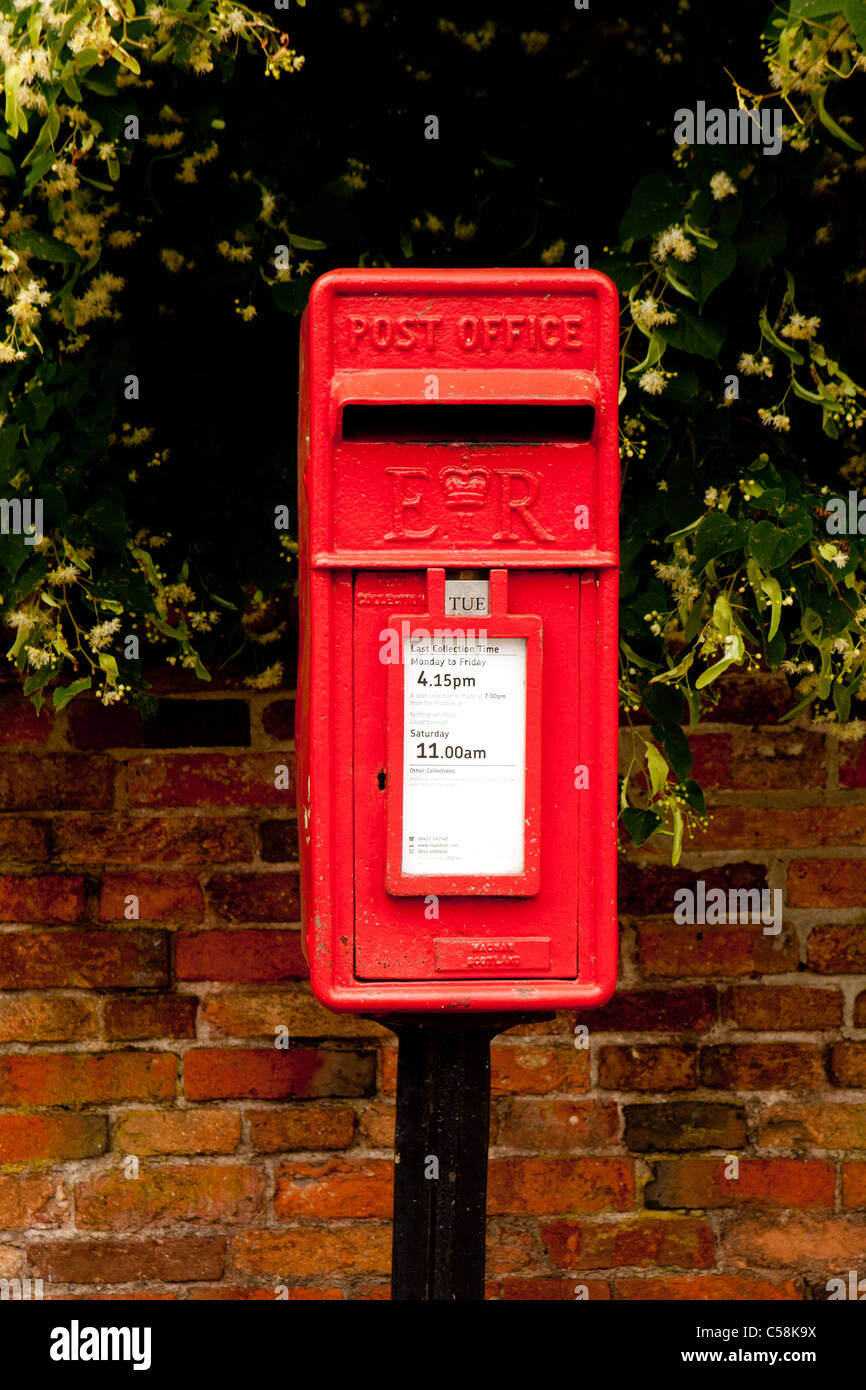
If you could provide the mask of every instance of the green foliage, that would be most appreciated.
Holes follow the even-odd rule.
[[[674,145],[669,127],[629,165],[624,143],[602,157],[632,172],[616,191],[590,201],[580,177],[587,148],[558,156],[561,122],[527,155],[501,94],[500,71],[543,94],[604,82],[608,54],[646,73],[643,99],[683,56],[678,93],[698,91],[691,64],[702,58],[702,83],[725,79],[698,15],[689,51],[679,21],[690,9],[661,0],[660,12],[596,23],[540,0],[534,30],[468,13],[456,21],[419,12],[397,27],[384,0],[345,5],[311,53],[327,108],[336,106],[326,70],[336,23],[348,29],[366,103],[388,82],[381,126],[340,115],[328,143],[322,104],[305,110],[310,131],[299,131],[296,111],[265,104],[266,78],[302,66],[274,15],[223,0],[0,2],[0,56],[6,116],[0,124],[0,292],[5,295],[0,496],[44,499],[43,540],[0,534],[0,606],[26,693],[60,708],[88,689],[105,701],[149,699],[131,635],[206,679],[212,656],[246,647],[262,659],[252,685],[278,684],[283,665],[267,659],[287,625],[280,598],[296,546],[286,533],[244,539],[243,487],[249,475],[270,503],[292,496],[287,459],[245,457],[230,471],[225,518],[182,525],[218,488],[190,484],[190,446],[202,432],[137,407],[126,314],[153,296],[175,377],[174,322],[226,322],[210,352],[244,364],[243,334],[273,333],[281,355],[314,275],[334,264],[563,264],[573,241],[584,241],[621,292],[622,539],[621,692],[632,752],[621,783],[622,822],[636,844],[659,832],[670,837],[674,861],[706,813],[682,727],[713,711],[729,671],[785,671],[796,688],[796,711],[847,737],[866,730],[856,715],[866,660],[863,538],[829,534],[828,500],[864,483],[862,355],[852,363],[846,331],[865,280],[862,229],[850,213],[863,193],[862,84],[866,20],[864,0],[791,0],[770,7],[761,42],[765,90],[752,90],[734,73],[730,104],[785,112],[785,147],[776,157],[754,146]],[[385,151],[396,133],[460,90],[468,117],[437,175],[437,147],[397,146],[389,175]],[[259,378],[247,379],[245,404],[255,442],[275,413]],[[280,407],[289,433],[295,409],[282,366]],[[745,32],[738,53],[754,86],[751,44]],[[483,101],[498,92],[496,119],[485,123]],[[285,137],[269,135],[278,116],[292,124]]]
[[[682,850],[683,828],[699,824],[704,811],[668,747],[686,705],[692,725],[715,704],[720,678],[732,668],[786,672],[797,682],[796,714],[809,709],[815,723],[857,736],[866,726],[850,718],[866,669],[866,592],[860,534],[837,540],[827,534],[827,487],[797,441],[797,423],[804,409],[819,411],[824,436],[853,452],[866,417],[863,390],[832,356],[822,337],[822,318],[798,310],[797,284],[785,251],[793,229],[769,201],[804,160],[816,194],[841,188],[856,168],[845,151],[863,148],[826,110],[826,97],[865,65],[856,30],[859,7],[795,2],[775,10],[765,33],[771,90],[761,95],[734,84],[739,105],[757,108],[781,95],[792,115],[778,176],[765,157],[737,147],[681,147],[674,153],[675,174],[651,174],[639,181],[620,227],[620,245],[612,250],[611,271],[626,300],[621,391],[626,469],[649,468],[661,493],[673,494],[662,511],[651,504],[625,509],[625,549],[637,572],[624,585],[622,695],[631,718],[653,705],[652,693],[662,687],[676,704],[647,737],[636,728],[621,794],[625,825],[637,844],[656,829],[671,836],[674,863]],[[730,425],[733,410],[751,411],[752,423],[769,434],[763,450]],[[754,314],[753,351],[741,352],[741,304]],[[842,476],[860,482],[866,461],[854,453]],[[690,404],[685,418],[671,414],[671,402],[685,398]],[[687,424],[687,449],[677,448],[673,431]],[[849,275],[858,284],[864,277],[858,266]]]

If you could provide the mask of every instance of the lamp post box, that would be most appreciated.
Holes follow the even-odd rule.
[[[616,961],[615,854],[617,706],[618,458],[618,297],[612,282],[593,270],[378,270],[334,270],[314,283],[302,328],[299,483],[300,653],[296,727],[302,914],[313,991],[331,1009],[378,1014],[528,1011],[601,1005],[614,990]]]

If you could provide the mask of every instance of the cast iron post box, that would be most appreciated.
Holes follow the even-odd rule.
[[[616,962],[616,828],[618,501],[618,297],[610,280],[593,270],[352,270],[328,272],[314,284],[302,327],[299,448],[300,657],[296,725],[302,913],[313,991],[331,1009],[370,1013],[538,1010],[601,1005],[614,989]]]

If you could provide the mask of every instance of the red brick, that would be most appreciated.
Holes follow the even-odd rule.
[[[714,723],[732,723],[758,725],[776,724],[795,704],[788,681],[783,675],[744,673],[729,671],[724,680],[712,688],[718,692],[719,699],[711,714]]]
[[[97,1005],[95,1000],[57,995],[11,994],[0,997],[0,1042],[30,1042],[79,1041],[96,1037],[99,1030]]]
[[[834,1274],[856,1266],[862,1260],[864,1248],[864,1227],[860,1219],[838,1216],[816,1217],[744,1215],[728,1228],[723,1238],[723,1245],[728,1256],[734,1263],[749,1267],[789,1269],[808,1268],[824,1265]]]
[[[319,1225],[291,1228],[278,1232],[255,1230],[235,1234],[232,1244],[233,1264],[238,1271],[256,1276],[274,1275],[280,1283],[291,1283],[292,1279],[323,1275],[332,1280],[341,1273],[353,1277],[363,1274],[388,1274],[390,1267],[391,1245],[391,1223],[368,1222],[361,1225],[332,1229]]]
[[[7,989],[52,988],[152,988],[167,984],[167,942],[163,932],[126,928],[118,930],[44,931],[0,933],[0,987]]]
[[[866,867],[861,860],[834,859],[817,859],[813,860],[795,860],[789,864],[787,898],[788,906],[794,908],[833,908],[858,907],[866,905]]]
[[[176,1060],[171,1054],[134,1052],[7,1055],[0,1057],[0,1105],[12,1107],[22,1105],[75,1107],[81,1105],[129,1100],[164,1100],[175,1096]]]
[[[833,1029],[841,1026],[843,1015],[843,997],[837,989],[809,987],[800,984],[791,986],[735,986],[722,997],[723,1019],[744,1028],[756,1031]]]
[[[224,1238],[217,1236],[175,1238],[162,1235],[152,1240],[102,1240],[82,1239],[30,1243],[29,1252],[34,1275],[57,1284],[117,1284],[148,1280],[154,1282],[181,1283],[222,1278],[225,1266],[226,1243]]]
[[[787,789],[800,790],[804,787],[819,787],[825,785],[826,773],[824,762],[825,741],[822,735],[795,729],[786,729],[754,733],[738,731],[734,734],[719,733],[689,734],[689,743],[693,756],[692,775],[706,791],[721,788],[762,791],[770,789]]]
[[[804,1150],[821,1149],[841,1150],[866,1148],[866,1106],[840,1102],[813,1101],[806,1103],[782,1101],[771,1106],[762,1117],[759,1144],[764,1147],[793,1147]]]
[[[207,1025],[227,1036],[274,1038],[280,1028],[288,1028],[291,1039],[380,1037],[385,1035],[385,1030],[372,1020],[348,1013],[334,1014],[319,1003],[305,985],[269,990],[228,991],[212,995],[202,1001],[200,1016]]]
[[[291,1303],[299,1301],[342,1301],[344,1296],[342,1289],[315,1289],[291,1286],[280,1286],[276,1285],[263,1288],[249,1288],[218,1286],[210,1288],[198,1288],[189,1290],[188,1301],[276,1301],[275,1287],[286,1287],[288,1295],[287,1301]]]
[[[304,988],[291,988],[291,990],[235,990],[213,995],[202,1002],[202,1020],[212,1029],[217,1029],[228,1037],[277,1037],[279,1029],[288,1029],[291,1038],[348,1038],[383,1037],[385,1032],[380,1024],[351,1013],[331,1013]]]
[[[128,1179],[122,1171],[102,1173],[75,1185],[76,1228],[114,1232],[136,1231],[181,1221],[246,1225],[262,1214],[266,1190],[266,1176],[263,1170],[240,1164],[197,1164],[193,1166],[161,1166],[151,1169],[140,1167],[138,1178]]]
[[[204,911],[204,900],[197,877],[192,874],[156,873],[136,870],[116,875],[105,875],[100,889],[99,906],[99,919],[108,922],[120,922],[125,920],[127,897],[132,894],[138,898],[138,921],[200,922]]]
[[[615,1282],[615,1299],[627,1301],[785,1301],[800,1300],[802,1296],[793,1280],[789,1279],[779,1283],[746,1275],[693,1274],[680,1276],[666,1275],[662,1277],[620,1277]]]
[[[187,1053],[184,1060],[184,1084],[187,1098],[193,1100],[244,1098],[257,1099],[284,1099],[292,1097],[358,1096],[370,1093],[375,1077],[375,1055],[370,1052],[293,1048],[285,1051],[274,1048],[199,1048]]]
[[[525,1278],[509,1277],[501,1280],[499,1284],[491,1286],[490,1295],[508,1301],[575,1301],[577,1288],[586,1290],[585,1297],[591,1302],[611,1300],[610,1286],[602,1280],[539,1278]]]
[[[221,982],[253,983],[303,979],[310,973],[303,955],[300,930],[243,929],[230,931],[179,932],[176,939],[176,975],[179,980],[203,980]]]
[[[245,1115],[253,1148],[264,1153],[285,1152],[296,1150],[346,1149],[354,1141],[355,1115],[353,1110],[346,1106],[332,1105],[303,1102],[283,1108],[258,1111],[247,1111]]]
[[[621,860],[618,878],[618,905],[620,913],[634,915],[664,914],[671,921],[677,904],[674,895],[678,890],[687,889],[696,893],[696,883],[700,880],[705,884],[707,893],[712,889],[720,889],[727,894],[732,889],[764,889],[766,885],[767,866],[748,862],[709,866],[698,869],[674,867],[669,864],[625,857]]]
[[[502,1219],[492,1218],[486,1224],[485,1250],[486,1274],[488,1280],[532,1269],[538,1264],[539,1244],[534,1222],[522,1224],[507,1217]]]
[[[842,787],[851,788],[860,788],[866,786],[866,740],[862,740],[857,743],[847,744],[842,744],[840,748],[839,782]]]
[[[230,922],[252,921],[277,922],[290,922],[298,920],[300,914],[299,875],[292,873],[274,872],[266,875],[244,874],[223,874],[214,876],[208,880],[206,887],[209,899],[214,910],[223,920]]]
[[[111,807],[113,796],[113,765],[110,759],[78,754],[21,753],[0,755],[0,803],[6,811],[104,809]]]
[[[842,1164],[842,1209],[862,1211],[866,1209],[866,1161],[846,1162]]]
[[[787,973],[797,969],[799,951],[796,936],[791,928],[784,926],[779,935],[764,935],[762,927],[749,925],[687,926],[647,923],[637,928],[639,962],[643,975],[649,978],[704,977],[716,978]]]
[[[128,766],[129,802],[133,807],[206,806],[246,806],[269,807],[294,806],[293,756],[276,749],[266,754],[177,754],[131,757]],[[289,767],[289,788],[276,789],[275,770],[280,764]]]
[[[154,1110],[123,1112],[115,1125],[113,1147],[119,1151],[144,1157],[153,1155],[230,1154],[236,1152],[241,1140],[240,1114],[219,1108],[197,1110],[188,1108],[181,1110],[158,1111]]]
[[[102,1292],[89,1289],[84,1292],[50,1294],[45,1301],[54,1302],[70,1301],[74,1302],[143,1301],[176,1301],[178,1295],[174,1292],[151,1292],[145,1291],[125,1292]]]
[[[259,823],[259,832],[261,847],[261,858],[268,863],[292,863],[298,860],[298,829],[296,821],[283,819]]]
[[[836,1043],[831,1050],[830,1069],[834,1083],[842,1087],[855,1088],[866,1088],[866,1042],[849,1042]]]
[[[52,873],[29,877],[0,876],[0,922],[71,922],[80,918],[84,910],[84,879],[80,876],[64,876]]]
[[[295,1221],[300,1218],[390,1218],[393,1204],[393,1164],[390,1160],[370,1159],[351,1160],[341,1158],[306,1162],[294,1160],[278,1165],[275,1174],[274,1212],[281,1220]]]
[[[659,1091],[693,1089],[696,1083],[696,1049],[692,1047],[635,1044],[622,1046],[604,1045],[599,1048],[598,1083],[602,1089]]]
[[[552,1091],[579,1091],[588,1089],[590,1078],[588,1049],[575,1049],[572,1044],[543,1047],[534,1041],[525,1046],[494,1043],[491,1047],[491,1092],[493,1096],[512,1094],[545,1094]]]
[[[699,831],[685,849],[703,853],[710,850],[739,851],[762,851],[791,847],[804,848],[858,846],[866,844],[866,807],[862,806],[821,806],[801,808],[773,807],[770,815],[766,807],[717,806],[711,811],[707,831]]]
[[[0,1163],[7,1164],[23,1163],[31,1165],[43,1161],[73,1160],[98,1156],[106,1151],[108,1144],[107,1120],[105,1116],[93,1114],[82,1115],[62,1114],[2,1114],[0,1118]]]
[[[547,1151],[589,1149],[615,1143],[618,1129],[618,1111],[613,1102],[557,1100],[516,1097],[493,1104],[491,1143],[510,1148]]]
[[[30,697],[4,694],[0,699],[0,746],[23,746],[44,744],[51,734],[53,723],[49,709],[44,706],[38,715]]]
[[[675,1102],[658,1102],[623,1105],[625,1125],[624,1143],[629,1150],[637,1152],[663,1152],[718,1148],[729,1150],[743,1147],[747,1138],[744,1106],[688,1099]]]
[[[196,998],[189,996],[166,994],[162,995],[144,995],[106,999],[104,1007],[104,1026],[106,1040],[132,1041],[153,1038],[195,1038]]]
[[[814,1090],[826,1083],[820,1049],[812,1045],[795,1043],[743,1043],[711,1046],[702,1050],[699,1064],[701,1084],[712,1088],[758,1090]]]
[[[492,1158],[488,1168],[488,1213],[493,1214],[566,1214],[572,1212],[581,1214],[626,1210],[634,1205],[634,1174],[632,1161],[624,1158],[580,1157],[576,1158]]]
[[[814,926],[807,940],[807,961],[809,969],[821,974],[866,973],[866,923],[850,924],[829,924]]]
[[[265,732],[269,737],[285,742],[294,739],[295,700],[278,700],[268,704],[262,711],[262,725]]]
[[[396,1095],[396,1089],[398,1058],[398,1049],[396,1045],[390,1047],[386,1044],[380,1049],[379,1060],[379,1075],[378,1090],[385,1095]]]
[[[610,1003],[600,1009],[578,1016],[590,1029],[591,1033],[606,1032],[619,1033],[637,1031],[707,1031],[717,1021],[718,1011],[716,992],[711,986],[677,989],[646,989],[618,991]]]
[[[771,1208],[832,1209],[835,1192],[835,1164],[825,1159],[739,1159],[738,1177],[726,1177],[727,1159],[682,1158],[674,1160],[656,1160],[655,1179],[644,1190],[644,1202],[648,1209],[709,1208],[754,1205]]]
[[[0,1229],[8,1231],[59,1227],[67,1220],[68,1210],[62,1192],[58,1192],[58,1180],[56,1175],[23,1174],[11,1176],[0,1176]]]
[[[361,1108],[358,1128],[359,1140],[367,1147],[381,1149],[394,1148],[395,1136],[396,1107],[393,1101],[382,1099],[365,1104]],[[303,1147],[315,1147],[312,1143]]]
[[[551,1262],[557,1267],[577,1270],[604,1268],[652,1266],[668,1266],[688,1268],[706,1268],[714,1264],[715,1246],[713,1229],[708,1221],[692,1218],[641,1217],[620,1221],[589,1222],[561,1221],[541,1223],[540,1233]]]
[[[9,865],[17,862],[31,866],[48,858],[48,821],[29,820],[16,816],[0,816],[0,864]]]
[[[202,818],[194,816],[159,817],[72,814],[55,818],[52,824],[54,851],[57,857],[66,864],[90,864],[121,863],[133,865],[160,863],[175,865],[211,865],[224,862],[249,861],[253,857],[254,835],[252,823],[240,817]]]
[[[854,1001],[853,1021],[855,1027],[860,1028],[866,1027],[866,991],[862,991],[856,997]]]

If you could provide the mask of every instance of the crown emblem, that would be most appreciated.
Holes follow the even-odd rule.
[[[453,465],[441,470],[440,477],[447,506],[462,509],[482,507],[486,501],[490,480],[490,473],[488,469],[478,465],[463,468]]]

